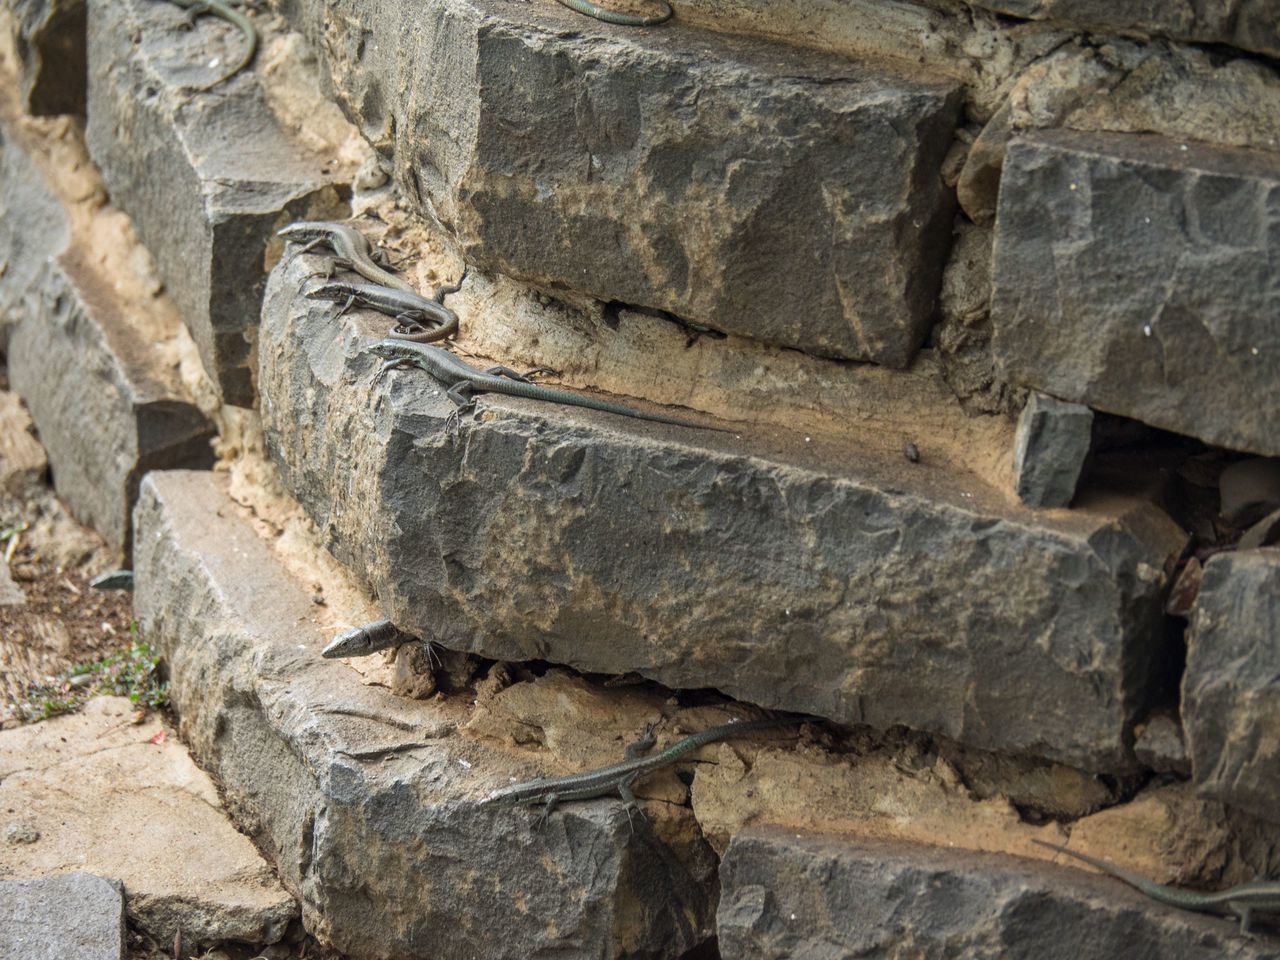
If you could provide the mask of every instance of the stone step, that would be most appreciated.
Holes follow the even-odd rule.
[[[273,233],[291,220],[347,216],[344,197],[361,156],[336,108],[318,98],[315,80],[291,46],[273,47],[270,33],[262,39],[256,67],[208,91],[193,89],[216,79],[239,54],[244,37],[217,17],[202,17],[195,31],[183,32],[184,11],[174,4],[137,0],[89,0],[89,75],[87,143],[113,201],[132,218],[200,352],[205,368],[226,404],[253,407],[255,325],[264,281],[264,251],[281,249]],[[264,60],[273,62],[275,95],[268,95],[259,75]],[[212,49],[219,66],[208,70]],[[265,32],[265,17],[254,20]]]
[[[121,214],[102,204],[102,182],[96,177],[76,128],[64,121],[23,118],[9,95],[0,98],[0,124],[4,141],[0,204],[4,212],[0,252],[9,268],[0,275],[0,303],[8,307],[3,326],[10,382],[26,403],[47,453],[57,492],[81,521],[93,526],[114,550],[128,553],[130,538],[130,515],[142,473],[151,468],[212,466],[214,429],[179,376],[181,325],[168,302],[155,296],[145,254]]]
[[[1275,957],[1274,947],[1264,939],[1241,935],[1237,923],[1157,904],[1115,879],[1005,855],[761,828],[737,834],[722,864],[717,930],[721,955],[727,960],[772,960],[809,955],[868,956],[920,955],[1001,958],[1013,955],[1052,960],[1124,960],[1134,955],[1135,944],[1167,960],[1205,960],[1227,956],[1250,960]]]
[[[332,612],[314,602],[314,589],[299,583],[257,530],[251,514],[228,498],[226,478],[209,472],[149,473],[137,511],[136,607],[144,634],[164,653],[185,741],[222,783],[243,826],[277,864],[282,881],[301,901],[307,930],[355,960],[391,956],[470,956],[524,958],[555,949],[572,956],[680,956],[711,936],[715,887],[706,881],[713,862],[680,803],[685,788],[671,776],[666,803],[653,804],[654,825],[630,818],[617,799],[570,804],[539,830],[524,810],[476,806],[485,793],[521,771],[515,753],[490,745],[521,725],[483,720],[486,712],[498,715],[501,685],[489,680],[471,696],[415,701],[393,695],[377,671],[365,681],[345,664],[320,658],[319,651],[333,637]],[[569,690],[539,697],[535,683],[512,689],[541,702],[544,724],[620,760],[623,748],[603,734],[602,716],[634,717],[638,695],[614,689],[597,696],[591,722],[578,729],[563,716],[581,696]],[[641,696],[647,715],[662,714],[663,701]],[[566,752],[564,737],[550,748]]]
[[[533,401],[483,395],[476,415],[461,415],[430,376],[419,370],[394,371],[372,385],[379,361],[363,350],[387,329],[387,318],[360,312],[343,318],[297,295],[308,268],[300,257],[271,276],[264,308],[260,374],[265,442],[286,487],[313,518],[333,553],[378,595],[382,612],[402,628],[450,647],[504,660],[549,660],[587,672],[642,675],[674,688],[712,688],[763,705],[884,728],[897,724],[944,734],[972,746],[1030,753],[1093,770],[1116,770],[1129,764],[1130,728],[1151,697],[1164,647],[1161,605],[1169,569],[1186,537],[1163,512],[1138,497],[1084,490],[1072,511],[1033,513],[973,473],[942,460],[912,465],[897,449],[889,457],[852,445],[840,431],[801,437],[764,425],[713,423],[736,430],[728,434],[655,424]]]
[[[638,31],[608,26],[549,2],[519,8],[501,0],[441,0],[426,17],[416,4],[391,5],[369,18],[358,4],[299,3],[294,26],[315,37],[336,94],[369,139],[393,153],[397,181],[420,218],[448,226],[467,261],[553,291],[568,288],[597,298],[672,312],[690,322],[816,354],[905,366],[927,333],[950,237],[954,198],[937,175],[958,115],[960,84],[947,75],[882,58],[858,60],[689,27]]]

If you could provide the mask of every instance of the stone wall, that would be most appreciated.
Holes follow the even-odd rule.
[[[0,126],[0,331],[12,383],[31,409],[63,499],[134,561],[141,627],[164,652],[186,740],[224,785],[241,825],[273,858],[313,933],[350,957],[680,956],[716,941],[726,958],[916,949],[950,955],[1125,956],[1134,923],[1164,956],[1275,956],[1275,937],[1243,938],[1225,921],[1164,906],[1112,879],[1046,866],[1045,838],[1173,885],[1217,889],[1280,872],[1279,679],[1271,655],[1280,531],[1280,22],[1275,5],[841,0],[683,0],[660,26],[610,26],[549,0],[297,1],[253,10],[257,56],[229,78],[246,39],[227,22],[154,0],[7,3]],[[287,250],[275,231],[297,220],[350,220],[415,291],[465,279],[447,301],[462,323],[449,348],[478,367],[550,368],[555,388],[684,421],[684,426],[487,392],[462,411],[424,369],[383,369],[369,350],[397,321],[304,296],[335,265],[325,248]],[[544,821],[477,802],[498,785],[612,764],[648,725],[661,743],[763,709],[811,715],[793,728],[724,741],[639,784],[643,816],[611,799],[566,803]],[[413,637],[394,658],[320,659],[332,636],[382,616]]]

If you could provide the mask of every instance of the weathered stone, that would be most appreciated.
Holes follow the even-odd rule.
[[[1024,503],[1036,508],[1066,507],[1073,498],[1090,449],[1093,414],[1089,408],[1080,404],[1068,403],[1038,392],[1032,392],[1020,417],[1014,455],[1014,467],[1017,494]]]
[[[41,481],[48,466],[48,460],[44,449],[32,434],[33,424],[17,393],[0,392],[0,490],[14,499],[25,499],[28,491]]]
[[[100,697],[89,700],[82,712],[0,732],[0,809],[22,811],[30,842],[0,852],[0,861],[11,878],[31,879],[77,868],[120,878],[124,885],[127,912],[132,922],[166,944],[180,928],[187,946],[233,941],[264,943],[280,940],[298,908],[273,875],[271,867],[227,818],[212,780],[196,766],[181,743],[164,736],[163,720],[156,714],[138,725],[131,722],[136,707],[125,697]]]
[[[366,686],[343,664],[321,659],[318,652],[334,634],[317,624],[312,592],[291,579],[247,517],[226,495],[226,480],[206,472],[152,472],[145,480],[137,511],[136,606],[144,631],[161,649],[172,674],[171,696],[183,717],[184,738],[224,784],[243,825],[276,861],[283,881],[301,900],[308,929],[355,960],[393,956],[470,956],[522,958],[553,952],[572,957],[678,957],[711,935],[714,891],[701,886],[646,822],[630,823],[624,806],[614,800],[568,806],[538,831],[522,811],[476,807],[484,787],[512,765],[502,752],[452,733],[469,716],[456,701],[429,704],[396,698],[383,686]]]
[[[1177,143],[1153,137],[1040,132],[1015,142],[1009,149],[1002,181],[996,234],[992,315],[995,353],[1006,376],[1054,395],[1236,449],[1278,454],[1280,441],[1271,413],[1280,403],[1280,353],[1272,348],[1272,319],[1280,313],[1280,239],[1270,227],[1280,195],[1280,156]]]
[[[456,408],[421,370],[394,371],[369,392],[377,360],[362,350],[386,321],[351,314],[342,319],[298,297],[302,259],[272,274],[264,307],[260,379],[266,448],[338,557],[370,582],[387,618],[421,637],[497,659],[546,659],[590,672],[641,674],[673,687],[714,687],[751,702],[882,727],[899,724],[943,733],[973,746],[1034,752],[1093,770],[1127,763],[1126,730],[1145,694],[1142,664],[1160,654],[1164,568],[1180,551],[1185,537],[1162,512],[1126,496],[1084,496],[1073,515],[1042,519],[967,472],[907,463],[898,447],[883,460],[830,438],[801,449],[777,445],[770,430],[745,427],[734,437],[499,396],[480,399],[480,415],[445,426]]]
[[[1255,960],[1277,956],[1267,941],[1240,935],[1234,923],[1157,904],[1118,880],[1002,855],[765,829],[743,831],[734,839],[721,867],[721,900],[717,918],[720,952],[728,960],[770,960],[806,956],[938,956],[975,958],[1034,957],[1044,960],[1107,960],[1133,957],[1137,943],[1151,956],[1181,960],[1209,960],[1227,955]]]
[[[86,103],[86,0],[25,0],[15,6],[21,19],[16,39],[16,51],[21,64],[21,93],[28,113],[35,115],[85,114]]]
[[[1273,822],[1280,822],[1280,646],[1275,641],[1275,626],[1280,620],[1280,549],[1264,549],[1215,555],[1206,563],[1188,644],[1188,660],[1182,688],[1182,714],[1198,792]]]
[[[181,31],[184,12],[176,5],[135,0],[89,0],[89,115],[85,138],[115,203],[129,214],[143,243],[148,247],[224,401],[252,407],[256,315],[262,294],[264,252],[276,229],[293,219],[341,215],[341,205],[332,185],[349,178],[357,164],[332,143],[317,142],[332,124],[321,105],[300,101],[297,87],[269,100],[253,71],[244,72],[207,93],[191,90],[211,81],[238,55],[244,38],[217,17],[202,18],[195,31]],[[212,72],[206,65],[215,50],[218,55]]]
[[[1104,46],[1084,37],[1056,45],[1048,55],[1031,61],[1001,87],[1001,101],[969,149],[956,186],[959,204],[976,223],[989,224],[995,217],[1002,167],[1009,142],[1020,135],[1047,128],[1116,133],[1152,133],[1178,140],[1200,140],[1222,146],[1250,147],[1273,152],[1280,143],[1280,74],[1251,58],[1224,59],[1217,53],[1197,48],[1110,38]]]
[[[44,879],[0,882],[0,956],[24,960],[120,960],[124,955],[124,908],[120,881],[82,872],[74,872]]]
[[[1251,458],[1228,465],[1221,473],[1218,480],[1220,513],[1227,520],[1238,525],[1251,525],[1276,509],[1280,507],[1280,458]]]
[[[7,266],[0,278],[0,349],[7,349],[8,338],[24,311],[26,298],[42,276],[47,261],[67,247],[70,234],[67,214],[23,142],[16,137],[14,105],[8,97],[0,96],[0,108],[5,123],[0,128],[0,261]],[[42,229],[32,230],[31,224],[40,224]]]
[[[11,339],[8,356],[11,384],[26,402],[49,457],[56,490],[81,520],[95,528],[112,548],[127,550],[130,539],[130,517],[141,475],[152,468],[211,466],[213,427],[194,404],[161,347],[176,337],[175,320],[151,304],[128,299],[98,273],[87,252],[75,245],[48,264],[37,297],[32,299]]]
[[[938,174],[959,109],[959,85],[947,76],[887,60],[855,60],[688,27],[664,31],[620,31],[555,6],[528,11],[497,0],[447,0],[425,18],[413,4],[387,8],[384,18],[363,18],[358,0],[335,6],[309,2],[302,12],[324,32],[324,50],[337,95],[371,140],[392,149],[397,180],[423,217],[444,223],[461,244],[467,260],[551,289],[566,288],[606,300],[670,311],[690,321],[819,354],[904,366],[927,333],[949,240],[953,200]]]
[[[970,5],[1004,14],[1039,20],[1060,20],[1072,26],[1099,32],[1139,32],[1198,43],[1225,44],[1272,56],[1280,56],[1280,17],[1272,0],[1245,0],[1225,4],[1219,0],[1187,0],[1178,4],[1147,0],[1110,0],[1100,3],[1095,0],[966,0]]]
[[[1154,712],[1135,730],[1135,755],[1142,764],[1159,773],[1172,772],[1184,777],[1191,776],[1190,760],[1187,754],[1182,728],[1176,713],[1171,710],[1163,709]]]
[[[1280,543],[1280,510],[1276,510],[1258,521],[1243,534],[1237,545],[1237,550],[1249,550]]]

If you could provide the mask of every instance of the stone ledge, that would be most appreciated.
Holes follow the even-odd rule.
[[[285,88],[285,77],[298,67],[279,61],[291,56],[286,48],[273,62],[274,95],[269,97],[259,77],[263,61],[272,59],[270,36],[263,38],[257,66],[204,93],[191,89],[216,77],[204,65],[212,48],[223,67],[237,56],[242,37],[218,18],[202,17],[197,31],[180,31],[184,11],[171,4],[134,0],[89,0],[89,104],[86,140],[114,202],[129,214],[143,243],[148,247],[198,347],[204,366],[226,403],[247,407],[254,405],[256,319],[263,290],[264,249],[280,249],[273,232],[289,220],[344,215],[336,186],[349,181],[357,163],[338,142],[322,142],[334,129],[333,106],[316,103],[316,91]]]
[[[1280,350],[1273,321],[1280,313],[1280,240],[1273,229],[1274,209],[1280,195],[1280,155],[1181,143],[1157,137],[1056,132],[1032,134],[1010,145],[1001,182],[993,270],[993,350],[1006,378],[1063,398],[1238,450],[1280,455],[1280,432],[1275,431],[1273,411],[1280,408]]]
[[[1280,18],[1272,0],[1248,0],[1224,5],[1216,0],[1189,0],[1179,3],[1152,3],[1147,0],[1122,0],[1101,4],[1093,0],[972,0],[970,5],[1004,14],[1040,20],[1052,20],[1097,32],[1141,33],[1204,44],[1224,44],[1275,57],[1280,55]]]
[[[1028,752],[1092,770],[1127,766],[1129,727],[1149,694],[1147,665],[1163,653],[1161,606],[1165,566],[1180,553],[1185,537],[1160,510],[1126,496],[1082,492],[1077,510],[1039,516],[944,462],[916,472],[900,454],[882,459],[827,435],[799,439],[772,428],[744,426],[738,437],[674,428],[536,402],[484,396],[478,418],[462,417],[455,432],[444,429],[453,405],[421,370],[392,372],[375,393],[368,387],[377,363],[361,351],[387,320],[333,317],[295,296],[302,266],[273,273],[264,307],[260,377],[266,443],[288,489],[311,515],[335,554],[378,594],[383,613],[408,631],[499,660],[545,659],[590,673],[635,672],[674,688],[712,687],[754,703],[883,728],[899,724],[943,734],[975,747]]]
[[[0,882],[0,956],[30,960],[120,960],[124,955],[125,928],[122,889],[119,881],[83,872],[73,872],[58,876],[27,881]]]
[[[184,739],[225,786],[236,819],[276,863],[283,883],[301,900],[308,930],[355,960],[401,956],[481,956],[498,960],[565,951],[571,956],[680,956],[710,935],[715,893],[646,826],[632,823],[617,800],[571,805],[536,832],[524,811],[477,809],[476,801],[512,763],[501,751],[453,734],[470,716],[473,701],[422,703],[394,697],[384,686],[364,685],[349,668],[318,656],[333,633],[320,626],[312,592],[291,579],[248,518],[228,497],[225,477],[200,472],[154,472],[145,479],[138,507],[135,604],[145,635],[157,644],[170,668],[172,701],[183,716]]]
[[[1253,960],[1276,956],[1268,942],[1239,935],[1235,923],[1157,904],[1115,879],[1049,867],[1031,860],[932,847],[758,829],[740,832],[726,853],[721,872],[722,891],[717,923],[720,951],[725,960],[774,960],[802,956],[962,956],[972,958],[1036,957],[1040,960],[1128,960],[1139,943],[1152,956],[1181,960],[1212,960],[1225,956]]]
[[[8,367],[13,389],[24,398],[48,455],[57,492],[81,521],[95,528],[109,546],[128,555],[131,541],[131,515],[142,473],[157,467],[212,467],[214,430],[179,381],[176,368],[177,320],[151,303],[132,301],[98,273],[90,250],[74,245],[50,261],[9,342]]]
[[[659,31],[615,29],[548,2],[521,8],[496,0],[445,0],[424,17],[414,4],[388,7],[371,22],[356,0],[337,4],[303,3],[298,16],[325,59],[338,101],[371,141],[393,154],[397,181],[422,218],[441,221],[458,240],[468,261],[538,285],[670,312],[713,328],[822,355],[904,366],[927,333],[949,241],[954,200],[938,173],[959,111],[960,86],[953,78],[885,60],[855,60],[673,24]]]

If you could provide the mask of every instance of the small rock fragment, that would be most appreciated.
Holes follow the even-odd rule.
[[[1018,423],[1014,467],[1019,498],[1028,505],[1037,508],[1066,507],[1072,499],[1090,447],[1093,413],[1087,406],[1067,402],[1033,391]]]

